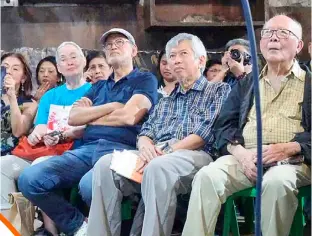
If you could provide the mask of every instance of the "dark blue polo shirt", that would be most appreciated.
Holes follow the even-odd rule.
[[[137,94],[141,94],[145,96],[149,99],[153,107],[157,102],[158,97],[157,90],[157,79],[151,72],[142,72],[135,68],[132,72],[115,83],[113,73],[107,80],[99,81],[91,87],[91,89],[86,93],[85,97],[87,97],[93,102],[93,106],[101,105],[113,102],[118,102],[124,104],[128,102],[133,95]],[[134,126],[124,126],[118,127],[99,125],[87,125],[83,138],[84,142],[94,141],[100,139],[104,139],[115,142],[131,145],[135,147],[136,143],[136,137],[140,130],[142,123]]]

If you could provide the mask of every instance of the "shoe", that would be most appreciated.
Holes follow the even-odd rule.
[[[80,228],[78,229],[74,235],[75,236],[87,236],[87,232],[88,224],[84,221]]]

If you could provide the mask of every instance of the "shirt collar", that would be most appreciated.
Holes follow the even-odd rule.
[[[119,80],[119,81],[122,80],[128,80],[136,78],[136,74],[139,70],[138,68],[134,67],[134,68],[130,73]],[[115,82],[114,79],[114,71],[108,78],[108,80]]]
[[[171,96],[176,97],[177,94],[182,93],[180,94],[185,94],[189,91],[192,90],[198,91],[202,91],[205,87],[208,82],[206,78],[202,75],[195,81],[195,82],[189,90],[187,91],[184,91],[180,83],[176,87],[173,91]]]
[[[304,81],[304,74],[303,76],[304,71],[301,68],[297,60],[294,59],[294,61],[290,71],[285,77],[290,78],[294,78],[298,79],[302,81]],[[260,78],[262,78],[266,77],[267,73],[268,65],[266,64],[262,70],[260,74]]]

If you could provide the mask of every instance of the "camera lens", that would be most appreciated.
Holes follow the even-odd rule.
[[[230,55],[232,59],[238,62],[242,61],[241,60],[241,55],[240,51],[236,49],[232,49],[230,52]]]

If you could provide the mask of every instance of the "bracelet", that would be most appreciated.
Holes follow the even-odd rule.
[[[244,79],[246,76],[247,75],[246,72],[242,72],[244,73],[242,74],[237,77],[235,77],[239,80]]]
[[[66,141],[66,138],[63,132],[60,132],[59,135],[59,143],[62,143]]]

